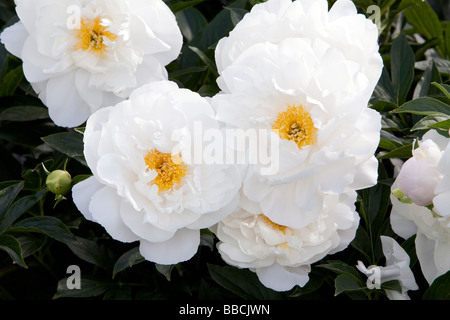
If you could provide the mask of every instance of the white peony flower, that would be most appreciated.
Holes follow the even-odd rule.
[[[434,191],[438,182],[442,179],[442,175],[438,169],[438,164],[442,155],[442,151],[436,143],[431,138],[424,138],[419,143],[419,147],[412,150],[413,156],[403,164],[397,178],[398,183],[401,190],[411,201],[420,206],[427,206],[432,204],[434,196],[435,196]]]
[[[267,287],[279,291],[287,291],[296,285],[303,286],[308,282],[309,278],[310,265],[330,254],[338,252],[346,248],[353,238],[359,223],[359,217],[354,207],[356,192],[350,192],[339,195],[330,195],[326,196],[323,209],[315,221],[304,227],[296,229],[274,223],[264,214],[259,205],[243,197],[240,208],[236,211],[221,221],[213,229],[219,240],[218,249],[224,261],[231,265],[241,268],[248,268],[256,273],[260,281]],[[280,204],[287,199],[279,197]]]
[[[179,89],[175,82],[163,81],[149,84],[135,90],[127,101],[99,110],[89,118],[84,136],[84,152],[86,160],[93,173],[93,177],[76,184],[73,189],[74,202],[86,219],[100,223],[113,238],[123,242],[140,241],[140,252],[148,260],[163,264],[172,264],[189,259],[196,253],[200,240],[200,229],[212,226],[236,209],[239,202],[239,189],[242,181],[238,167],[224,164],[187,164],[182,150],[173,139],[173,134],[179,130],[192,133],[192,125],[199,120],[205,129],[219,129],[213,110],[207,99],[186,89]],[[173,151],[181,150],[179,154]]]
[[[267,155],[276,153],[278,160],[278,169],[270,174],[262,174],[263,163],[251,164],[243,186],[245,195],[253,201],[260,203],[263,211],[273,222],[295,228],[301,228],[316,220],[323,204],[325,193],[335,194],[368,187],[376,184],[378,163],[374,155],[380,139],[381,119],[379,113],[367,107],[369,95],[359,94],[368,86],[368,80],[363,80],[359,65],[350,60],[331,43],[325,42],[321,39],[287,38],[276,44],[266,42],[256,44],[243,51],[233,63],[223,70],[220,79],[223,91],[212,99],[218,113],[217,117],[231,128],[247,132],[253,130],[269,132],[277,141],[279,152],[268,147]],[[255,159],[262,150],[258,150],[248,158]]]
[[[359,95],[370,97],[380,77],[383,62],[378,52],[378,31],[376,26],[362,14],[357,14],[357,9],[351,0],[337,0],[328,12],[328,2],[324,0],[270,0],[254,6],[251,11],[238,23],[228,36],[219,41],[215,53],[216,63],[220,74],[237,60],[248,49],[255,44],[267,42],[277,44],[288,38],[310,39],[312,45],[328,56],[328,62],[316,73],[319,78],[324,72],[329,77],[318,82],[318,89],[326,89],[346,86],[347,82],[358,82],[357,91]],[[303,76],[308,77],[302,84],[308,84],[309,71],[314,68],[306,68],[302,73],[298,74],[291,70],[289,80],[295,77],[297,82],[302,82]],[[226,84],[219,80],[222,90],[226,90]],[[289,61],[291,66],[295,67],[295,61]],[[338,51],[339,58],[334,60]],[[288,71],[289,65],[286,61],[286,66]]]
[[[422,141],[431,141],[435,144],[428,143],[433,147],[443,151],[438,163],[434,163],[438,170],[441,177],[436,184],[434,183],[429,186],[431,190],[424,190],[423,193],[429,193],[432,199],[433,211],[428,207],[418,205],[415,203],[407,203],[401,201],[394,195],[398,189],[402,190],[406,187],[400,188],[399,181],[400,175],[397,178],[391,188],[394,194],[391,194],[392,209],[390,217],[392,229],[402,238],[406,239],[416,234],[415,242],[417,255],[425,278],[430,284],[439,276],[450,270],[450,217],[448,197],[450,190],[449,178],[450,166],[449,158],[450,150],[450,140],[437,133],[435,130],[430,130],[423,136]],[[423,176],[422,179],[428,180],[429,176]],[[402,166],[400,174],[404,170]],[[420,180],[416,183],[420,184]]]
[[[375,281],[379,281],[378,286],[388,281],[395,280],[399,280],[402,288],[402,293],[392,290],[386,290],[386,294],[390,300],[410,300],[407,292],[410,290],[417,290],[418,287],[413,274],[410,268],[410,258],[403,248],[392,238],[387,236],[381,236],[382,249],[386,260],[386,267],[374,266],[369,266],[367,269],[362,262],[358,260],[357,269],[371,278],[373,275]]]
[[[164,2],[160,0],[15,0],[17,13],[21,21],[6,29],[1,35],[1,41],[12,54],[22,59],[24,74],[49,110],[50,117],[59,126],[74,127],[86,121],[90,114],[103,107],[115,104],[128,97],[132,90],[150,81],[167,79],[166,65],[178,57],[182,44],[182,36],[173,14]]]

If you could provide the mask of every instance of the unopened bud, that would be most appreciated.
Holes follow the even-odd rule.
[[[49,190],[56,195],[60,195],[62,196],[66,194],[70,191],[72,182],[71,176],[67,171],[61,170],[55,170],[48,175],[46,180],[46,184]]]

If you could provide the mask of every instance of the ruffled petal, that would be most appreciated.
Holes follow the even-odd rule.
[[[267,287],[277,291],[287,291],[291,289],[296,285],[302,287],[310,280],[308,275],[310,270],[310,266],[290,267],[284,267],[280,265],[275,263],[269,267],[261,268],[257,268],[256,271],[259,280]]]
[[[150,242],[145,240],[141,240],[139,248],[141,254],[145,259],[159,264],[168,265],[174,264],[188,260],[194,256],[198,249],[200,242],[200,234],[199,230],[179,229],[173,237],[168,240],[160,242]]]
[[[92,196],[89,206],[89,210],[91,213],[93,219],[104,227],[105,229],[113,238],[122,242],[133,242],[139,240],[139,237],[126,226],[123,221],[120,214],[120,210],[122,199],[117,194],[113,188],[109,187],[103,187]]]

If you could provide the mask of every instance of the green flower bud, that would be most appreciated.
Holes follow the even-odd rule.
[[[55,170],[48,175],[46,180],[46,184],[49,190],[56,195],[61,195],[61,196],[66,194],[70,191],[72,182],[71,176],[67,171],[61,170]]]

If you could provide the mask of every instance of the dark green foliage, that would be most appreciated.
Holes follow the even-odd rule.
[[[382,114],[381,141],[376,155],[379,160],[379,180],[376,186],[360,191],[356,207],[362,221],[355,238],[347,249],[313,265],[309,283],[303,288],[296,287],[287,292],[276,292],[264,287],[253,272],[225,265],[215,248],[216,239],[205,233],[197,255],[189,261],[172,266],[159,266],[144,260],[140,255],[137,243],[125,244],[112,240],[101,226],[85,220],[74,205],[69,192],[64,200],[58,202],[46,187],[46,172],[66,168],[76,184],[91,174],[83,155],[83,128],[66,129],[55,126],[49,118],[47,110],[33,92],[23,75],[21,62],[0,46],[0,299],[59,299],[76,298],[113,300],[144,299],[285,299],[386,299],[383,289],[399,290],[399,282],[386,282],[381,290],[369,290],[366,286],[366,277],[354,267],[360,259],[365,265],[385,263],[379,235],[395,237],[411,256],[411,263],[420,287],[412,296],[417,299],[450,299],[450,274],[442,275],[430,288],[422,278],[414,247],[414,239],[404,240],[395,236],[390,227],[390,190],[393,168],[390,158],[406,159],[411,156],[412,142],[430,128],[436,128],[446,135],[450,126],[450,33],[449,12],[442,9],[450,4],[448,0],[433,0],[433,6],[420,0],[354,0],[361,13],[366,13],[368,5],[378,5],[381,9],[380,50],[386,66],[369,105]],[[256,1],[246,0],[227,1],[211,0],[172,0],[167,2],[175,13],[184,37],[184,45],[180,57],[168,66],[169,78],[184,87],[208,97],[218,92],[216,81],[218,75],[214,60],[214,49],[218,41],[229,33]],[[13,1],[1,1],[0,6],[0,29],[17,21]],[[69,290],[66,283],[70,275],[66,268],[75,264],[81,268],[81,290]],[[437,53],[433,59],[426,59],[426,49]],[[425,41],[418,43],[414,33],[421,35]]]

